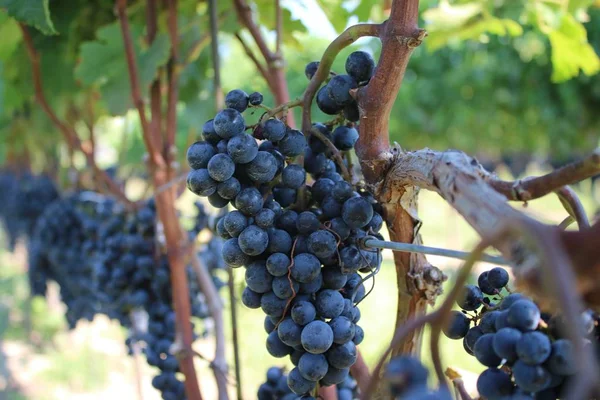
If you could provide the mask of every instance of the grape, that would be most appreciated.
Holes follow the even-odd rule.
[[[522,362],[533,365],[540,364],[547,360],[551,352],[551,344],[549,338],[543,333],[535,331],[536,332],[530,332],[524,333],[520,339],[516,344],[516,351],[519,358]]]
[[[319,230],[312,233],[308,238],[308,246],[309,252],[315,255],[320,259],[324,259],[331,256],[335,254],[337,249],[337,243],[335,238],[333,234],[325,230]]]
[[[334,367],[330,365],[327,373],[320,382],[322,386],[327,386],[336,385],[343,382],[348,376],[349,372],[349,368],[339,369]]]
[[[207,169],[198,169],[196,170],[192,170],[188,173],[187,180],[187,186],[190,191],[200,196],[207,196],[211,195],[216,192],[217,186],[217,182],[212,179],[209,174]]]
[[[276,325],[271,319],[271,317],[267,316],[266,316],[264,320],[264,328],[267,334],[272,332],[275,329]]]
[[[513,293],[504,298],[500,304],[500,309],[502,310],[506,310],[510,308],[514,303],[520,300],[527,300],[527,298],[523,295],[519,293]]]
[[[493,349],[493,342],[495,334],[485,334],[477,340],[473,349],[474,354],[478,361],[482,364],[488,367],[497,367],[501,362],[501,358],[496,355]]]
[[[226,241],[223,246],[222,252],[223,258],[228,265],[232,267],[240,267],[247,264],[250,260],[250,257],[243,252],[240,248],[238,242],[237,238],[233,238]]]
[[[324,113],[328,115],[333,115],[337,114],[340,110],[340,108],[329,94],[326,85],[317,91],[316,101],[318,108]]]
[[[364,82],[369,81],[373,73],[375,67],[375,63],[371,55],[363,51],[356,51],[351,53],[346,60],[345,67],[346,72],[357,82]]]
[[[296,222],[297,231],[301,234],[309,234],[318,230],[321,224],[316,215],[309,211],[304,211],[298,215]],[[310,249],[310,241],[307,243]]]
[[[326,357],[322,354],[318,354],[304,353],[300,358],[298,364],[298,369],[301,375],[306,379],[310,381],[316,382],[323,378],[326,374],[328,370],[329,366]]]
[[[443,331],[446,336],[452,339],[459,339],[465,337],[469,329],[470,322],[469,318],[462,313],[457,311],[451,311],[448,325],[444,327]]]
[[[342,205],[335,200],[332,196],[326,196],[321,205],[323,213],[323,217],[327,219],[332,219],[341,216]]]
[[[502,289],[507,285],[509,280],[509,276],[506,270],[500,267],[495,267],[489,271],[487,277],[488,283],[492,286],[497,289]]]
[[[301,283],[306,283],[311,281],[315,279],[319,275],[320,269],[320,263],[318,259],[313,255],[308,253],[301,253],[294,257],[293,261],[294,265],[291,269],[291,274],[294,279]]]
[[[466,285],[463,292],[461,296],[457,301],[457,303],[463,310],[472,311],[477,310],[481,305],[483,301],[483,295],[479,287],[472,285]]]
[[[345,119],[352,122],[356,122],[359,121],[360,117],[360,111],[358,106],[356,103],[352,103],[347,105],[343,108],[343,115]]]
[[[325,353],[331,346],[333,342],[333,332],[327,323],[316,320],[309,323],[303,328],[301,336],[301,342],[304,349],[308,352],[314,354],[318,354]]]
[[[226,207],[229,203],[229,199],[225,199],[218,195],[218,193],[213,193],[212,195],[208,196],[208,200],[211,205],[212,206],[216,208],[222,208]]]
[[[565,376],[574,375],[577,371],[577,365],[574,356],[573,344],[570,340],[560,339],[553,342],[552,345],[551,354],[546,364],[547,368],[552,374]]]
[[[323,283],[322,276],[321,274],[317,274],[316,278],[310,281],[302,283],[300,286],[300,293],[307,294],[312,294],[316,293],[319,289],[321,289]]]
[[[305,76],[310,80],[312,79],[315,73],[316,73],[320,63],[318,61],[315,61],[308,63],[305,68]]]
[[[282,253],[275,253],[270,255],[266,262],[266,267],[270,274],[276,277],[281,277],[287,275],[289,266],[291,262],[289,258],[286,254]]]
[[[248,163],[255,159],[258,153],[258,146],[255,139],[251,136],[246,134],[239,134],[230,139],[227,144],[227,152],[235,164],[243,164]]]
[[[540,320],[540,312],[538,307],[532,302],[528,300],[517,300],[508,308],[507,321],[509,325],[522,331],[527,331],[536,329]]]
[[[217,153],[222,154],[227,154],[227,149],[228,141],[229,140],[223,139],[219,141],[216,146],[217,150]]]
[[[477,381],[477,389],[480,395],[488,399],[495,399],[504,398],[511,395],[514,389],[509,375],[505,372],[499,369],[493,368],[489,368],[480,375]]]
[[[348,225],[346,224],[342,218],[337,217],[337,218],[332,219],[330,222],[330,226],[329,228],[339,236],[340,240],[344,241],[345,240],[350,236],[350,229]]]
[[[383,217],[378,213],[374,212],[373,216],[366,228],[373,232],[379,232],[383,226]]]
[[[266,293],[270,291],[272,285],[273,277],[269,274],[263,261],[255,261],[248,265],[245,272],[245,277],[246,283],[250,289],[258,293]]]
[[[281,229],[270,229],[268,232],[268,251],[272,253],[287,253],[291,250],[292,246],[292,239],[290,235],[285,231]]]
[[[276,201],[277,201],[284,207],[289,207],[296,203],[297,197],[296,190],[294,189],[278,187],[273,188],[273,194]]]
[[[217,188],[217,192],[222,198],[230,200],[234,199],[238,195],[241,190],[241,185],[239,181],[234,176],[222,182],[218,183]]]
[[[551,383],[551,377],[549,372],[543,367],[539,365],[529,365],[520,360],[517,360],[512,368],[513,375],[516,385],[520,388],[528,392],[537,392],[546,388]]]
[[[260,303],[262,295],[259,293],[255,292],[248,287],[247,287],[243,290],[241,298],[243,304],[247,307],[252,309],[256,309],[260,308]]]
[[[343,344],[335,344],[327,351],[326,356],[329,363],[333,367],[341,369],[348,368],[353,365],[356,361],[358,355],[357,351],[356,346],[351,340]]]
[[[343,344],[353,339],[355,332],[355,326],[352,321],[347,318],[343,316],[339,316],[332,319],[329,324],[333,332],[333,342],[339,344]]]
[[[241,212],[248,216],[252,216],[257,214],[262,208],[263,204],[263,200],[262,196],[259,191],[255,188],[250,188],[243,189],[236,197],[235,200],[235,207]]]
[[[275,157],[271,153],[263,151],[259,151],[254,159],[246,165],[246,171],[251,180],[257,183],[266,183],[272,181],[277,171],[277,163]]]
[[[272,142],[279,142],[285,136],[287,129],[284,123],[277,119],[273,118],[265,121],[262,127],[262,133],[264,138]]]
[[[509,326],[507,318],[508,316],[508,311],[505,310],[497,313],[494,323],[494,327],[496,331]]]
[[[235,170],[235,165],[232,159],[228,155],[224,154],[217,154],[211,158],[209,162],[207,167],[210,177],[216,181],[221,182],[225,181],[232,177]]]
[[[314,320],[316,316],[316,310],[313,304],[307,301],[299,301],[292,307],[291,314],[293,321],[300,325],[306,325]]]
[[[216,154],[215,148],[209,143],[203,141],[199,141],[191,145],[188,149],[186,156],[188,164],[192,169],[202,169],[207,167],[208,163],[212,157]]]
[[[263,101],[263,95],[259,92],[254,92],[249,95],[248,101],[251,106],[259,106]]]
[[[481,290],[484,294],[491,295],[492,295],[496,294],[497,290],[497,289],[490,284],[488,280],[488,276],[489,272],[485,271],[479,275],[478,280],[478,285]]]
[[[298,215],[299,214],[292,210],[285,210],[279,217],[276,223],[277,227],[282,229],[291,234],[295,235],[297,232],[297,227],[296,229]]]
[[[464,338],[464,346],[472,353],[476,342],[484,333],[480,327],[481,326],[475,326],[472,328],[470,328]]]
[[[306,394],[314,389],[316,385],[315,382],[305,379],[301,374],[297,366],[291,370],[287,378],[287,383],[289,387],[295,394],[300,395]]]
[[[312,196],[315,201],[320,202],[324,200],[326,196],[330,194],[333,189],[335,184],[332,180],[325,178],[320,178],[313,184],[311,188],[311,192]]]
[[[291,297],[299,291],[300,287],[298,283],[294,280],[285,276],[275,277],[272,283],[272,289],[276,296],[282,299],[287,299]]]
[[[236,135],[244,132],[245,128],[245,122],[243,116],[236,110],[230,108],[226,108],[218,113],[215,117],[213,123],[215,132],[223,139],[229,139]]]
[[[298,189],[304,185],[306,180],[306,171],[302,167],[298,165],[293,164],[289,165],[283,169],[281,179],[282,179],[282,183],[285,187],[293,189]]]
[[[280,152],[287,157],[294,157],[303,154],[307,145],[306,140],[304,136],[300,131],[293,129],[288,129],[284,137],[278,143]]]
[[[216,132],[214,126],[214,121],[215,120],[211,119],[204,123],[204,124],[202,128],[202,135],[205,141],[213,145],[216,145],[221,139],[221,138]]]
[[[373,216],[373,209],[367,200],[361,197],[354,197],[344,202],[342,210],[342,217],[344,221],[349,227],[354,229],[363,227],[368,224]]]
[[[516,345],[520,340],[522,336],[521,332],[515,329],[511,328],[503,328],[498,331],[494,336],[493,343],[493,348],[496,354],[500,357],[509,361],[515,361],[517,358]]]
[[[291,347],[300,345],[301,343],[300,337],[302,330],[302,326],[297,324],[290,318],[286,318],[278,325],[277,332],[279,337],[282,342]]]
[[[241,233],[238,239],[238,243],[242,251],[246,254],[252,256],[256,256],[261,254],[267,249],[269,242],[269,237],[266,231],[262,229],[255,225],[250,225]]]
[[[328,266],[321,270],[323,278],[323,284],[325,288],[329,289],[340,290],[346,285],[347,281],[347,275],[342,272],[341,269],[336,266]]]
[[[240,212],[235,210],[228,213],[223,219],[223,225],[224,227],[231,237],[238,237],[248,226],[248,219]]]
[[[345,151],[353,149],[356,142],[358,141],[359,135],[358,131],[354,127],[340,126],[333,131],[334,144],[340,151]]]
[[[336,75],[330,80],[326,86],[327,94],[333,101],[335,105],[341,108],[353,102],[354,100],[350,94],[350,90],[357,88],[356,82],[353,78],[348,75]]]
[[[399,356],[392,358],[386,368],[385,375],[386,380],[390,383],[393,395],[398,395],[412,388],[424,386],[427,384],[428,374],[428,370],[424,367],[420,361],[410,356]]]
[[[265,314],[275,318],[279,318],[282,316],[288,300],[281,299],[276,296],[272,291],[263,294],[261,301],[261,308]]]
[[[348,183],[344,181],[338,181],[340,182],[335,182],[332,191],[332,195],[335,200],[342,203],[349,199],[353,196],[354,192],[352,186]]]
[[[358,325],[355,325],[355,334],[353,339],[352,339],[355,344],[358,345],[363,342],[364,336],[364,332],[362,328]]]
[[[318,314],[326,318],[334,318],[340,316],[344,308],[344,299],[340,292],[334,290],[328,289],[324,289],[319,292],[316,299],[315,306]]]
[[[288,346],[280,340],[277,331],[272,331],[268,336],[266,342],[266,347],[268,352],[274,357],[278,358],[282,358],[292,353],[292,348]]]
[[[247,94],[243,91],[239,89],[235,89],[227,93],[225,100],[225,105],[229,108],[234,109],[241,113],[245,111],[248,106],[249,102],[249,98]]]

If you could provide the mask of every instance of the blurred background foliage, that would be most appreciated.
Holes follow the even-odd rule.
[[[429,146],[437,149],[456,148],[476,154],[484,160],[499,160],[524,156],[550,157],[554,163],[562,163],[598,145],[600,109],[600,1],[588,0],[457,0],[421,1],[421,26],[428,30],[429,36],[413,55],[391,119],[391,138],[409,150]],[[40,52],[44,93],[59,116],[74,125],[84,141],[89,137],[89,127],[93,125],[98,139],[97,157],[101,166],[118,164],[121,171],[143,171],[143,146],[131,102],[122,40],[111,0],[0,0],[0,63],[0,163],[23,163],[38,171],[69,165],[68,153],[61,145],[59,133],[35,102],[29,61],[17,20],[36,28],[30,29],[36,49]],[[284,0],[284,54],[291,98],[301,95],[307,82],[302,71],[307,62],[317,59],[334,35],[352,23],[384,20],[390,1],[309,0],[303,2]],[[178,147],[183,148],[199,134],[199,128],[214,110],[207,8],[206,1],[181,0],[179,20],[181,44],[181,66]],[[231,2],[219,1],[219,44],[222,56],[222,78],[225,91],[235,88],[260,91],[272,102],[266,85],[233,34],[240,31]],[[150,47],[145,42],[145,1],[128,2],[141,82],[147,87],[156,74],[164,74],[171,45],[163,32]],[[269,0],[259,0],[252,3],[258,21],[269,39],[274,39],[274,2]],[[378,55],[379,41],[365,38],[339,56],[333,70],[343,71],[344,56],[359,47]],[[167,19],[161,13],[159,23],[164,33]],[[75,165],[83,168],[83,159],[74,158]]]

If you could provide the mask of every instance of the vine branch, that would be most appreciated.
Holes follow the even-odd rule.
[[[70,150],[75,149],[83,153],[89,166],[93,169],[94,173],[106,186],[110,192],[127,206],[132,208],[133,204],[126,196],[119,186],[111,178],[105,171],[98,167],[95,161],[94,154],[90,149],[85,147],[82,143],[73,127],[68,125],[58,117],[46,99],[43,88],[43,82],[40,67],[40,56],[33,43],[32,38],[26,26],[20,23],[20,27],[32,68],[32,78],[34,86],[36,100],[41,106],[45,113],[62,134]]]
[[[582,180],[596,175],[600,173],[600,148],[598,148],[587,157],[577,162],[572,163],[557,169],[545,175],[538,177],[531,177],[512,182],[503,181],[493,178],[489,178],[489,184],[497,191],[505,196],[510,200],[519,201],[527,201],[542,197],[562,187],[576,183]]]
[[[563,206],[567,211],[572,218],[578,223],[579,229],[588,228],[590,227],[589,221],[585,210],[577,194],[568,186],[564,186],[556,191],[556,193]]]
[[[178,83],[180,71],[179,60],[179,43],[177,17],[178,0],[168,0],[168,15],[167,19],[168,31],[171,44],[171,59],[167,65],[168,75],[167,113],[166,130],[166,137],[165,158],[169,164],[169,168],[171,168],[171,161],[173,161],[176,149],[175,146],[175,141],[177,129],[177,106],[179,85]]]
[[[223,106],[224,102],[223,93],[221,85],[220,62],[218,35],[218,30],[217,7],[216,0],[209,0],[210,31],[211,41],[211,51],[214,74],[213,79],[213,89],[215,97],[215,106],[218,111]]]

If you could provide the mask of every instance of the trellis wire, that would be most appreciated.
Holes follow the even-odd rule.
[[[428,254],[465,260],[469,258],[470,253],[461,251],[438,248],[413,244],[381,240],[371,237],[367,237],[362,240],[362,246],[366,248],[379,249],[389,249],[395,251]],[[502,257],[483,254],[480,260],[490,263],[500,265],[509,265],[510,263]]]

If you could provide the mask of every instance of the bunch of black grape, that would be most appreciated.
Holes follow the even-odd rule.
[[[452,339],[462,339],[465,350],[488,368],[480,376],[477,383],[479,394],[489,400],[502,399],[558,399],[572,376],[577,373],[577,362],[573,357],[573,343],[564,337],[564,320],[561,316],[541,313],[539,307],[531,300],[519,293],[509,293],[507,286],[510,275],[502,268],[498,267],[482,273],[478,279],[478,285],[466,285],[464,294],[457,302],[462,311],[453,311],[450,323],[443,332]],[[581,332],[588,335],[597,329],[597,318],[590,310],[581,315]],[[598,340],[590,336],[592,340]]]
[[[387,366],[384,377],[389,386],[393,398],[400,400],[452,400],[452,396],[447,389],[430,390],[427,385],[428,375],[428,369],[417,359],[410,356],[398,356],[391,359]]]
[[[5,170],[0,172],[0,222],[4,231],[7,235],[7,248],[12,251],[14,248],[21,232],[20,231],[21,225],[15,217],[15,201],[18,188],[18,177],[11,171]]]
[[[270,367],[267,372],[267,378],[266,382],[260,385],[257,395],[257,400],[295,400],[300,398],[296,394],[292,392],[288,386],[288,375],[283,368],[275,367]],[[358,386],[356,380],[349,375],[341,382],[336,385],[338,400],[351,400],[359,398]],[[315,397],[305,396],[301,399],[313,399]]]
[[[317,136],[310,136],[308,142],[303,133],[286,125],[284,121],[266,113],[255,126],[247,127],[241,113],[260,104],[261,96],[234,90],[226,96],[227,107],[203,125],[203,141],[196,142],[188,149],[187,158],[191,170],[187,180],[188,189],[199,196],[206,196],[213,206],[222,208],[231,203],[235,208],[219,220],[216,227],[217,234],[226,240],[223,246],[223,259],[232,268],[245,267],[246,286],[241,299],[248,308],[261,308],[266,315],[267,351],[276,358],[289,355],[296,367],[288,375],[288,385],[295,394],[304,395],[315,389],[316,385],[333,385],[343,382],[357,358],[357,346],[363,339],[363,331],[357,324],[361,315],[356,305],[366,294],[360,272],[374,274],[381,264],[381,254],[361,248],[361,239],[369,235],[377,236],[383,224],[380,207],[370,193],[342,179],[342,166],[333,162],[330,147]],[[371,78],[374,62],[365,52],[355,52],[347,60],[347,75],[338,75],[330,80],[320,92],[327,94],[337,113],[355,104],[348,91]],[[314,124],[313,128],[341,151],[351,150],[358,139],[358,132],[350,120],[339,117],[332,125]],[[295,163],[297,156],[304,156],[304,165]],[[350,86],[340,85],[340,78]]]

